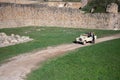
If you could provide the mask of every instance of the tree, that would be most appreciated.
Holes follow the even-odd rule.
[[[111,3],[117,3],[119,6],[119,11],[120,9],[120,0],[92,0],[81,10],[84,10],[88,12],[91,12],[89,11],[93,8],[95,8],[95,12],[105,12],[106,10],[107,5]]]

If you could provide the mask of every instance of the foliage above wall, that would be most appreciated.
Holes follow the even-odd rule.
[[[106,12],[106,8],[108,4],[113,3],[117,3],[119,7],[119,12],[120,10],[120,0],[91,0],[82,10],[89,12],[90,12],[93,7],[95,10],[94,12],[98,12],[103,13],[101,12]]]

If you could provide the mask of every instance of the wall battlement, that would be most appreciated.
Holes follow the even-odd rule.
[[[104,13],[96,13],[92,14],[90,13],[86,13],[86,14],[81,12],[81,11],[77,9],[67,8],[49,7],[47,5],[43,4],[11,4],[1,3],[0,6],[0,28],[9,28],[13,27],[30,26],[32,25],[37,26],[57,26],[66,27],[83,28],[101,29],[120,29],[120,13],[116,14]]]

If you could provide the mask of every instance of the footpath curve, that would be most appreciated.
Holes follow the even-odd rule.
[[[88,46],[93,44],[79,45],[81,44],[75,44],[71,43],[73,44],[65,44],[53,47],[49,47],[43,50],[31,52],[26,54],[24,54],[11,58],[9,62],[5,63],[0,66],[0,80],[24,80],[25,76],[32,71],[32,69],[38,68],[37,67],[37,65],[40,64],[45,61],[49,59],[50,58],[54,58],[52,57],[58,56],[64,54],[69,51],[74,50],[78,48]],[[110,36],[97,39],[96,43],[98,43],[114,39],[120,38],[120,34],[117,34]]]

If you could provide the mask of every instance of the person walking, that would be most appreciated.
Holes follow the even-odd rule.
[[[92,43],[95,43],[95,35],[93,31],[92,34]]]

